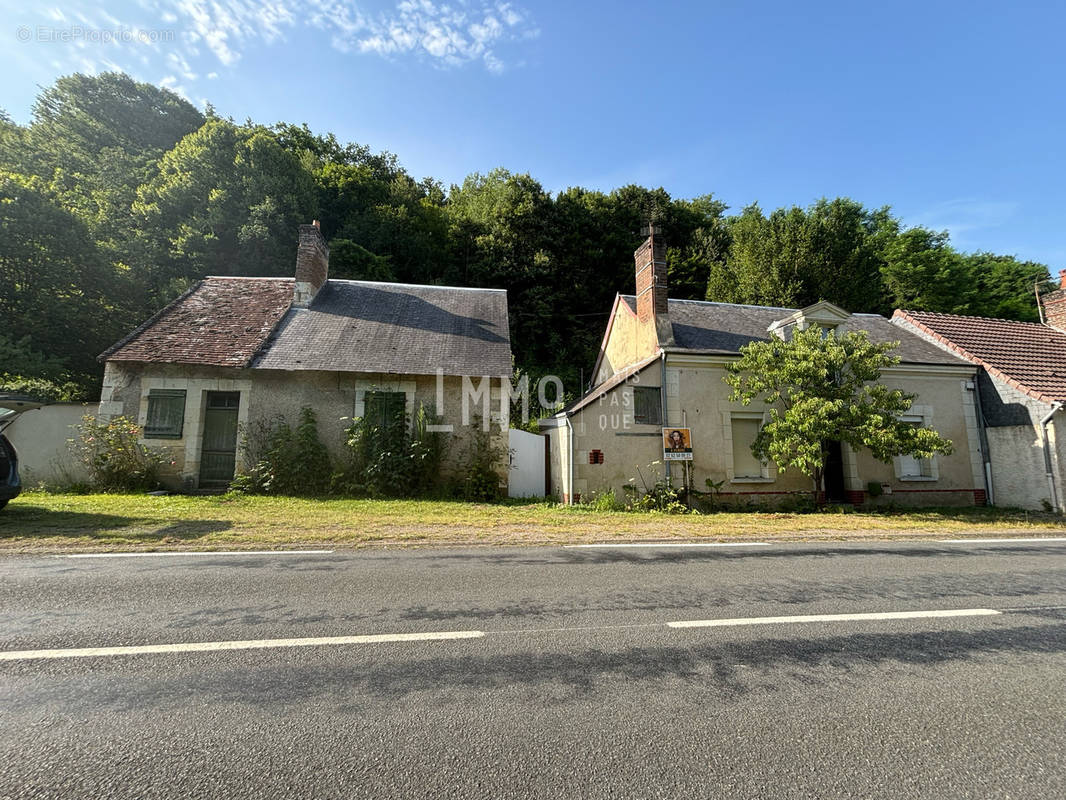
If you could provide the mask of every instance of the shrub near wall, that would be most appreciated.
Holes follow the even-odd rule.
[[[446,443],[443,434],[431,431],[430,426],[434,421],[420,404],[411,426],[402,408],[374,419],[356,417],[346,431],[347,463],[335,479],[334,486],[344,493],[377,496],[427,496],[439,489],[438,480]]]
[[[96,490],[106,492],[140,492],[158,489],[160,468],[169,461],[162,453],[141,443],[142,428],[126,417],[115,417],[105,423],[98,422],[94,417],[86,415],[78,429],[77,436],[71,442],[72,451],[88,472],[90,485]]]
[[[316,416],[311,408],[303,407],[295,429],[282,418],[251,425],[243,434],[243,443],[246,456],[251,465],[246,472],[236,476],[230,487],[235,490],[258,494],[274,494],[300,496],[316,496],[330,493],[333,470],[328,450],[318,437]]]
[[[301,496],[426,496],[436,492],[445,442],[441,434],[428,431],[432,420],[420,406],[411,427],[405,414],[400,412],[375,422],[362,418],[353,419],[345,433],[345,456],[336,465],[318,435],[316,418],[312,408],[304,407],[295,429],[283,418],[252,423],[243,433],[243,448],[250,467],[233,481],[231,489],[250,493]]]

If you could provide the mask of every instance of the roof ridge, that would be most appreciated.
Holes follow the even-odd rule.
[[[326,283],[338,283],[377,286],[389,286],[413,288],[420,288],[467,291],[506,293],[507,289],[500,289],[480,287],[467,287],[446,285],[428,284],[417,284],[389,281],[370,281],[350,279],[341,279],[329,278]]]
[[[214,276],[207,276],[202,280],[240,280],[263,281],[277,281],[292,282],[296,279],[292,277],[278,276],[222,276],[216,275]]]
[[[969,315],[953,314],[945,312],[923,311],[913,311],[905,309],[898,309],[900,313],[912,316],[917,315],[927,315],[959,319],[974,320],[979,320],[989,322],[1004,322],[1017,325],[1023,325],[1030,326],[1045,330],[1062,333],[1053,327],[1045,323],[1010,319],[998,317],[989,317],[974,315]]]

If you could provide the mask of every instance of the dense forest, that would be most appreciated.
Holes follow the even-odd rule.
[[[1047,266],[993,253],[962,253],[952,248],[946,233],[902,225],[887,206],[871,210],[845,197],[766,212],[754,203],[735,213],[711,195],[675,200],[665,190],[629,185],[607,193],[574,187],[553,195],[530,176],[497,169],[446,188],[433,178],[414,179],[393,155],[310,131],[305,125],[238,123],[198,109],[165,89],[113,74],[65,76],[39,94],[28,126],[0,117],[0,385],[63,397],[98,397],[100,351],[205,275],[289,276],[294,270],[297,225],[317,217],[331,246],[330,277],[507,288],[516,367],[535,375],[554,372],[572,388],[592,364],[614,294],[634,289],[632,256],[644,226],[653,221],[667,239],[671,297],[796,307],[826,299],[852,311],[888,313],[896,307],[1035,320],[1034,283],[1051,289]]]

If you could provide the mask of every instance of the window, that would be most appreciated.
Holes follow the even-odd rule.
[[[368,424],[379,427],[389,427],[398,423],[406,426],[406,396],[404,392],[366,391],[364,397],[364,419]]]
[[[897,477],[902,480],[936,480],[936,474],[933,459],[921,459],[908,455],[901,455],[896,458]],[[906,422],[919,428],[925,420],[921,418],[905,418]]]
[[[764,480],[767,476],[765,463],[755,456],[751,451],[751,447],[762,426],[762,417],[731,417],[731,419],[734,480],[751,479]]]
[[[638,424],[662,425],[661,393],[659,387],[633,387],[634,415],[634,422]]]
[[[148,406],[144,434],[146,438],[182,438],[186,394],[186,390],[150,390],[148,398]]]

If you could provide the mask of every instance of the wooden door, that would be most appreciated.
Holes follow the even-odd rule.
[[[202,444],[199,484],[201,488],[223,488],[229,484],[233,477],[235,468],[235,457],[238,432],[238,413],[240,396],[240,392],[207,392]]]

